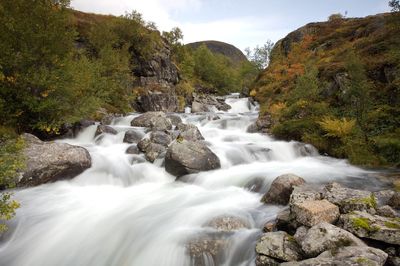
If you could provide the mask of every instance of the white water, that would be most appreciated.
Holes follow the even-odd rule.
[[[131,129],[130,122],[135,115],[117,119],[112,126],[120,133],[114,136],[106,135],[94,139],[95,125],[86,129],[76,138],[63,141],[86,147],[92,156],[93,166],[79,176],[69,181],[61,181],[15,192],[15,197],[21,204],[16,217],[10,224],[10,229],[0,243],[0,265],[15,266],[158,266],[163,265],[178,266],[192,264],[185,248],[187,244],[192,239],[214,233],[213,229],[204,226],[213,218],[223,216],[234,216],[245,220],[250,227],[225,236],[228,244],[221,265],[254,265],[254,246],[264,223],[274,218],[282,206],[264,205],[260,203],[261,193],[265,192],[274,178],[284,173],[292,173],[302,176],[309,182],[324,183],[334,180],[363,183],[366,171],[352,166],[341,160],[321,156],[309,146],[307,157],[300,143],[277,141],[265,135],[246,133],[246,128],[257,119],[257,107],[250,105],[247,99],[226,99],[233,108],[228,113],[218,113],[220,120],[210,121],[206,115],[182,114],[183,121],[197,125],[212,149],[221,160],[222,168],[185,177],[183,182],[178,182],[161,167],[163,161],[159,160],[152,164],[145,161],[143,155],[126,155],[125,151],[129,145],[122,143],[124,131]],[[258,187],[259,193],[249,190]]]

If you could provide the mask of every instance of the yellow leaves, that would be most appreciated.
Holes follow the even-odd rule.
[[[279,119],[281,115],[283,110],[287,108],[287,107],[286,103],[285,103],[279,102],[281,103],[272,104],[269,108],[269,112],[274,119]]]
[[[47,90],[42,92],[41,93],[40,95],[44,98],[48,97],[49,93],[49,91]]]
[[[39,129],[40,130],[47,133],[48,134],[54,135],[52,134],[58,135],[60,134],[60,130],[58,126],[56,126],[45,124],[43,124],[38,127]]]
[[[336,137],[343,138],[350,135],[353,131],[355,127],[356,123],[356,119],[349,119],[345,118],[339,119],[328,117],[324,117],[321,122],[320,120],[318,123],[321,127],[327,134],[325,135],[332,137]]]
[[[251,97],[255,97],[257,94],[257,92],[254,88],[252,91],[251,89],[250,95]]]

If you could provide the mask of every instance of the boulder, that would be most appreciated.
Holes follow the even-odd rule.
[[[372,192],[361,190],[357,190],[344,187],[337,183],[331,183],[326,186],[324,193],[324,198],[340,207],[340,213],[348,213],[354,211],[365,211],[375,215],[375,209],[377,206],[377,201],[375,197]]]
[[[296,230],[301,224],[297,222],[296,217],[291,213],[290,209],[286,209],[281,211],[277,214],[276,222],[276,226],[277,230],[285,231],[290,233],[293,234],[297,231]]]
[[[208,112],[211,111],[209,107],[206,105],[195,101],[193,102],[192,103],[191,112],[194,113]]]
[[[383,206],[388,205],[389,202],[393,196],[396,192],[391,190],[385,190],[381,191],[375,192],[373,194],[377,200],[378,207],[379,206]]]
[[[220,265],[219,261],[222,254],[227,244],[227,242],[221,239],[216,239],[204,237],[205,238],[192,239],[186,247],[186,249],[191,259],[190,265],[197,266]]]
[[[95,138],[96,137],[100,135],[106,133],[104,134],[109,134],[116,135],[118,132],[116,130],[109,126],[105,125],[99,125],[96,130],[95,134]]]
[[[146,127],[151,129],[152,130],[161,131],[166,130],[170,130],[172,129],[172,125],[171,121],[167,118],[164,112],[147,112],[135,118],[131,121],[131,126],[140,127]]]
[[[229,232],[236,231],[242,229],[249,228],[249,226],[246,221],[244,221],[241,219],[237,217],[229,216],[221,216],[223,217],[218,217],[211,220],[207,225],[208,226],[222,232]]]
[[[165,167],[167,172],[178,177],[188,174],[197,173],[202,171],[206,171],[220,168],[221,167],[219,158],[202,142],[191,142],[184,140],[178,140],[171,144],[168,149],[165,160]]]
[[[285,261],[296,261],[301,260],[302,256],[302,252],[300,248],[293,237],[285,232],[281,231],[276,232],[264,233],[261,238],[256,245],[256,252],[260,255],[268,256],[274,259]]]
[[[380,207],[377,210],[377,214],[381,216],[387,217],[394,218],[399,216],[397,212],[391,207],[387,205]]]
[[[177,130],[181,132],[180,133],[179,136],[183,139],[187,140],[188,141],[195,141],[204,140],[204,138],[199,130],[195,125],[191,124],[185,124],[181,123],[177,126]]]
[[[138,143],[143,137],[143,133],[135,130],[129,130],[125,133],[123,141],[125,143]]]
[[[359,237],[372,239],[384,242],[390,244],[400,245],[400,222],[399,218],[391,218],[374,215],[364,212],[357,211],[347,214],[341,215],[339,223],[342,228],[354,234]]]
[[[356,266],[354,265],[363,266],[383,266],[385,263],[388,256],[386,253],[379,249],[363,246],[353,246],[349,247],[344,247],[330,251],[326,251],[316,258],[295,262],[290,262],[279,264],[282,266]]]
[[[321,192],[322,188],[319,186],[312,185],[308,184],[305,184],[305,185],[294,187],[292,194],[290,196],[289,205],[292,206],[296,204],[299,204],[304,202],[307,201],[321,200],[322,198]]]
[[[278,177],[273,181],[268,192],[264,195],[261,201],[268,204],[268,203],[285,205],[289,203],[290,196],[295,186],[299,186],[307,182],[302,178],[293,174],[286,174]]]
[[[339,212],[339,208],[335,205],[326,200],[316,200],[314,201],[306,201],[302,203],[294,204],[291,208],[292,213],[296,216],[296,221],[302,224],[310,227],[322,222],[334,223],[339,217],[340,213]]]
[[[181,122],[182,124],[182,120],[180,116],[175,114],[167,114],[166,117],[171,121],[172,125],[176,126],[180,124]]]
[[[169,147],[168,146],[172,141],[172,140],[171,136],[166,133],[162,131],[152,131],[150,135],[150,140],[152,143],[159,144],[165,147]]]
[[[391,198],[388,203],[388,205],[389,205],[394,208],[396,209],[400,209],[400,192],[396,192]]]
[[[277,266],[281,264],[276,260],[266,256],[262,255],[257,255],[255,263],[256,266]]]
[[[295,239],[298,244],[301,245],[305,238],[309,229],[309,228],[305,226],[302,226],[298,227],[294,236]]]
[[[23,136],[26,145],[23,152],[26,159],[26,167],[18,184],[18,186],[34,186],[63,179],[69,179],[74,177],[91,167],[91,158],[89,152],[84,148],[63,143],[49,142],[43,142],[34,136],[29,134],[24,134]]]
[[[131,147],[130,145],[126,151],[127,154],[132,154],[136,155],[140,153],[139,149],[138,149],[137,145],[132,145]]]
[[[162,145],[154,143],[152,143],[146,148],[145,155],[146,159],[151,162],[153,162],[163,154],[166,152],[166,148]]]
[[[325,222],[323,222],[314,226],[308,230],[301,242],[301,247],[302,249],[308,257],[315,257],[325,251],[330,250],[337,249],[346,246],[366,246],[363,242],[352,234],[340,228]]]
[[[152,111],[174,112],[178,112],[179,110],[179,103],[178,99],[176,95],[171,93],[148,93],[150,94],[143,95],[139,97],[138,98],[137,102],[140,107],[141,111],[147,112]]]

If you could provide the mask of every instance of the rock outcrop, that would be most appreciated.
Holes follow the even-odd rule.
[[[179,103],[178,99],[176,95],[172,93],[149,93],[138,97],[137,102],[140,109],[139,111],[147,112],[150,111],[177,112],[180,111],[179,108]]]
[[[91,158],[88,151],[82,147],[75,146],[63,143],[51,142],[44,142],[32,135],[28,134],[24,134],[23,137],[26,144],[24,151],[24,155],[26,159],[26,168],[22,174],[22,177],[17,186],[35,186],[46,183],[52,182],[63,179],[69,179],[74,177],[91,167]]]

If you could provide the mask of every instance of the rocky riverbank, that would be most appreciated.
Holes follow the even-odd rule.
[[[256,265],[261,266],[277,265],[296,266],[335,265],[400,265],[400,222],[399,215],[400,193],[390,190],[373,192],[348,188],[336,183],[331,183],[325,186],[307,184],[303,178],[293,175],[284,175],[276,178],[262,200],[266,204],[284,204],[289,206],[277,214],[276,220],[268,221],[264,227],[264,233],[257,243],[256,248],[257,256]]]

